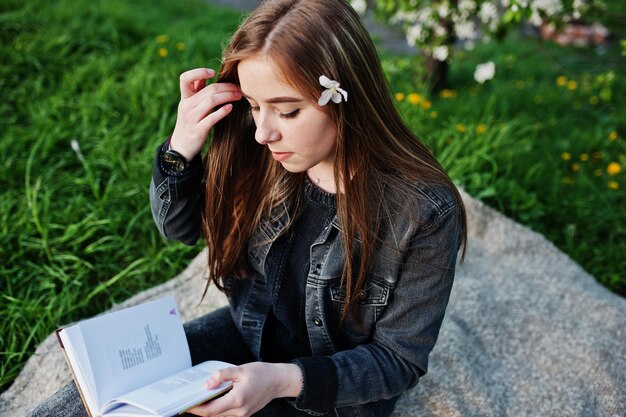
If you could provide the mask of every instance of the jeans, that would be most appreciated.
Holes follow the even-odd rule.
[[[189,322],[184,325],[193,365],[208,360],[219,360],[238,365],[250,362],[255,360],[233,322],[228,307],[224,307],[206,315]],[[56,393],[37,407],[30,413],[28,417],[87,417],[87,413],[80,398],[73,380],[62,388]],[[284,399],[275,399],[264,408],[256,413],[253,417],[301,417],[310,415],[296,409]],[[189,413],[184,416],[191,416]]]

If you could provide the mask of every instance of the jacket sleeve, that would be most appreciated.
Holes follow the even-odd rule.
[[[436,342],[451,292],[461,236],[461,228],[457,206],[448,211],[427,228],[416,231],[409,239],[408,249],[404,255],[392,300],[376,322],[370,342],[326,357],[300,358],[296,361],[303,371],[303,389],[295,404],[299,408],[316,412],[324,412],[334,408],[356,405],[394,397],[417,384],[420,377],[427,373],[428,357]],[[333,404],[326,403],[317,395],[314,386],[319,383],[320,373],[327,372],[330,367],[336,371],[336,394]]]
[[[201,157],[197,155],[191,163],[189,172],[185,175],[181,176],[168,175],[161,165],[159,156],[161,151],[161,146],[159,146],[154,159],[152,179],[150,185],[150,202],[153,218],[161,235],[167,239],[179,241],[188,245],[193,245],[201,235],[201,215],[204,204],[204,189],[202,185],[203,169]]]

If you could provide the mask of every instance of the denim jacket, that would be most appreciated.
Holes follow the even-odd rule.
[[[306,285],[305,318],[313,356],[297,362],[303,371],[303,391],[293,404],[315,416],[330,410],[317,410],[315,398],[307,398],[307,386],[323,383],[324,369],[334,368],[337,379],[337,390],[331,414],[338,416],[389,416],[401,393],[417,384],[420,377],[427,372],[429,354],[436,342],[452,286],[461,234],[458,206],[451,191],[444,187],[414,185],[414,195],[383,225],[363,290],[359,293],[357,310],[360,324],[348,316],[339,332],[338,327],[344,295],[340,282],[345,257],[340,239],[341,226],[336,217],[320,234],[310,248],[311,260]],[[229,298],[232,315],[251,351],[259,358],[263,325],[271,304],[265,285],[265,261],[272,243],[289,222],[288,209],[279,207],[260,224],[248,245],[249,276],[244,280],[226,279],[224,284],[234,290]],[[192,173],[184,177],[167,176],[160,168],[156,157],[150,192],[151,207],[156,224],[163,236],[190,244],[200,236],[200,215],[204,191],[201,185],[202,170],[198,160]]]

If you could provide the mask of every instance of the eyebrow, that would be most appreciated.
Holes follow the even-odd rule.
[[[268,99],[264,102],[273,104],[277,103],[296,103],[301,102],[304,100],[303,99],[292,97],[276,97]],[[252,98],[242,92],[242,96],[243,96],[249,100],[255,101],[257,101]]]

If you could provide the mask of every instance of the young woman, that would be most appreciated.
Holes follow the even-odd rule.
[[[176,125],[170,138],[157,149],[150,195],[153,214],[158,228],[165,237],[192,244],[203,234],[208,246],[210,281],[228,294],[230,305],[185,325],[194,363],[212,358],[240,365],[219,371],[207,382],[208,388],[232,380],[234,387],[228,394],[189,411],[200,416],[390,416],[399,396],[427,372],[428,356],[436,341],[451,291],[458,251],[465,241],[465,212],[457,189],[429,151],[407,128],[396,111],[373,44],[360,19],[347,2],[340,0],[269,0],[262,3],[238,28],[225,52],[217,83],[205,84],[216,72],[205,68],[190,70],[180,76],[181,97]],[[80,404],[72,384],[65,389],[65,404]],[[200,153],[208,139],[208,149],[203,161]]]

